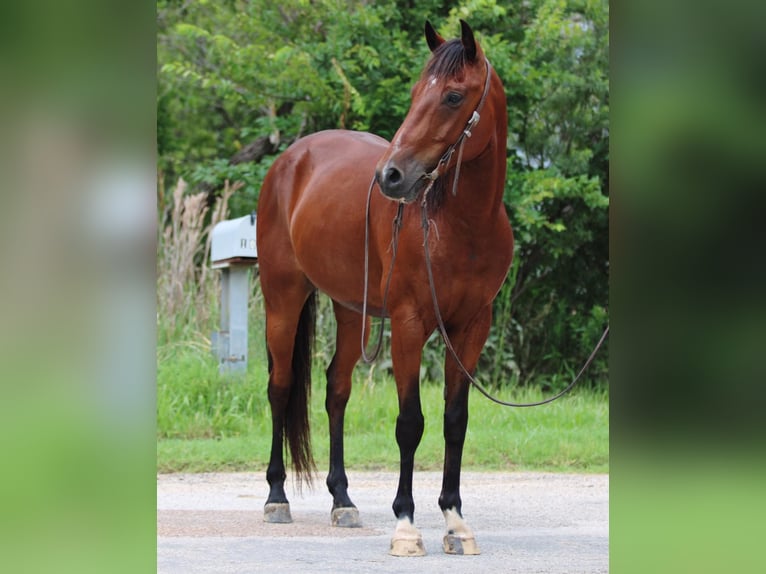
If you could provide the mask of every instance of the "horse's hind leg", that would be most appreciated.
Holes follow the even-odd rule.
[[[277,523],[292,522],[289,505],[284,488],[286,477],[284,458],[284,443],[301,442],[301,429],[307,430],[305,417],[293,407],[298,397],[300,402],[304,402],[305,397],[300,397],[300,393],[309,391],[305,386],[310,383],[295,380],[302,374],[296,372],[296,366],[302,370],[310,369],[310,365],[297,366],[293,355],[307,354],[306,349],[297,349],[296,344],[305,346],[306,341],[301,341],[301,332],[314,327],[308,324],[310,307],[314,302],[310,300],[311,290],[306,287],[306,282],[299,275],[295,282],[275,281],[274,283],[262,281],[266,312],[266,333],[269,368],[268,397],[272,416],[272,441],[270,459],[267,471],[267,479],[270,489],[264,509],[264,521]],[[308,447],[290,444],[294,467],[300,480],[303,476],[310,478],[311,461],[310,454],[300,453]],[[270,293],[268,285],[290,285],[290,288],[281,288]],[[302,373],[303,377],[311,375],[309,371]],[[302,385],[304,389],[299,389],[294,383]]]
[[[470,382],[459,367],[451,354],[447,351],[445,363],[445,400],[444,423],[445,456],[442,488],[439,500],[439,505],[445,518],[447,531],[443,541],[444,551],[449,554],[480,554],[473,534],[463,518],[460,488],[461,461],[468,420],[468,398]],[[455,329],[448,333],[455,349],[468,372],[473,373],[489,331],[491,320],[491,308],[487,307],[478,313],[468,325],[461,329]]]
[[[345,470],[344,459],[344,422],[345,410],[351,391],[353,370],[361,354],[361,345],[362,315],[334,303],[334,309],[337,322],[336,351],[327,372],[327,392],[325,405],[329,420],[330,444],[330,466],[326,484],[333,497],[331,520],[333,526],[350,527],[361,526],[358,511],[348,496],[348,481]],[[366,323],[365,343],[369,334],[369,323]]]

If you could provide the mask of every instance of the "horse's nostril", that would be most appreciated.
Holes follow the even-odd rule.
[[[402,174],[397,168],[393,167],[389,167],[385,173],[385,178],[388,184],[397,184],[402,181]]]

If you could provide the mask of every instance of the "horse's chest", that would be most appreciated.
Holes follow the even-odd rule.
[[[500,269],[495,258],[484,250],[477,248],[472,248],[450,253],[443,253],[432,262],[435,287],[440,299],[444,300],[444,305],[456,311],[469,308],[474,309],[486,306],[491,302],[500,286],[505,275],[505,271]]]

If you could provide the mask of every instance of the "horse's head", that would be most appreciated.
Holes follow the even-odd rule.
[[[414,201],[430,180],[436,179],[456,164],[458,154],[451,154],[462,141],[464,148],[463,161],[469,161],[481,153],[493,133],[494,119],[484,106],[491,80],[491,68],[467,23],[461,20],[462,35],[460,39],[445,41],[427,20],[424,33],[432,56],[412,90],[412,102],[407,116],[395,135],[391,144],[376,166],[376,179],[384,195],[394,200],[405,202]],[[471,121],[476,111],[482,114],[481,122],[472,131]],[[468,128],[471,138],[467,139],[464,133]]]

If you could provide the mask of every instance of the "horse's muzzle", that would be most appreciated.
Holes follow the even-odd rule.
[[[423,175],[425,171],[420,165],[413,161],[405,170],[392,160],[391,159],[376,171],[376,180],[380,188],[383,195],[392,200],[409,203],[415,200],[424,185]]]

